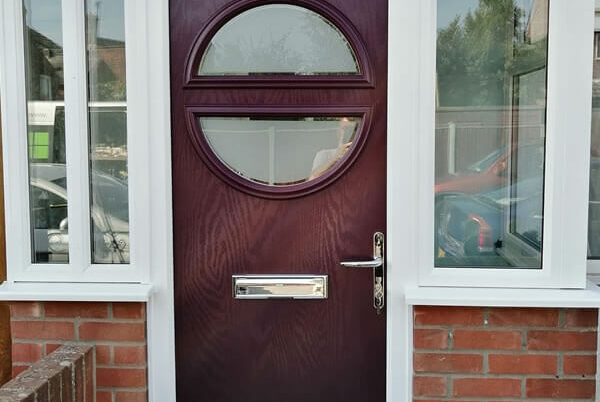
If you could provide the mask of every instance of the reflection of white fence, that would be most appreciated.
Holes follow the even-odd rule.
[[[436,177],[441,177],[451,174],[459,173],[488,155],[498,148],[510,145],[511,139],[511,133],[515,134],[516,128],[506,125],[485,125],[463,124],[451,122],[446,125],[437,127],[435,131]],[[538,141],[545,136],[545,126],[541,124],[518,125],[519,142],[524,143]]]
[[[330,127],[304,127],[284,128],[258,121],[254,125],[261,125],[257,128],[243,128],[254,123],[242,120],[236,126],[234,121],[224,123],[220,121],[221,127],[206,127],[212,121],[208,119],[202,125],[202,131],[212,149],[226,165],[240,174],[271,185],[278,183],[289,183],[307,179],[313,173],[314,163],[320,151],[339,149],[344,144],[353,140],[358,124],[354,123],[343,126],[326,123]]]

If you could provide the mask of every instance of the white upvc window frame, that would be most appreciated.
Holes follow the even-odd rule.
[[[419,282],[421,286],[509,287],[520,288],[586,288],[587,242],[591,108],[592,53],[593,49],[594,0],[571,2],[560,0],[550,0],[549,21],[546,145],[542,269],[464,268],[434,268],[434,157],[436,40],[437,0],[423,0],[408,6],[406,12],[420,19],[420,30],[413,39],[419,68],[419,95],[416,99],[418,109],[417,134],[411,140],[414,154],[422,156],[413,170],[403,169],[399,171],[411,172],[415,178],[414,188],[418,188],[414,214],[420,218],[413,229],[417,239]]]
[[[85,0],[62,0],[62,13],[65,115],[66,170],[68,191],[67,208],[69,223],[69,262],[64,264],[32,264],[30,220],[29,181],[27,146],[27,115],[25,77],[24,28],[22,0],[3,0],[0,9],[0,87],[3,122],[3,157],[6,188],[11,190],[5,192],[7,261],[7,282],[77,282],[148,283],[150,262],[150,234],[153,229],[150,212],[149,142],[149,122],[146,48],[139,45],[146,41],[146,26],[143,19],[137,18],[140,6],[139,1],[123,0],[125,10],[127,121],[129,196],[130,264],[92,264],[90,220],[88,104]]]

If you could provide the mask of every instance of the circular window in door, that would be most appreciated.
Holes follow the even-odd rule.
[[[332,90],[338,88],[343,91],[372,85],[367,54],[355,29],[328,5],[311,0],[304,0],[291,4],[240,1],[235,3],[218,14],[196,40],[187,69],[187,83],[184,89],[194,90],[198,86],[204,86],[209,90],[222,87],[235,92],[246,90],[245,94],[252,94],[252,87],[265,88],[279,95],[290,89],[303,88]],[[315,192],[339,178],[357,157],[368,135],[371,106],[356,106],[356,101],[345,105],[340,103],[312,107],[298,102],[295,106],[235,106],[187,107],[188,129],[194,145],[211,170],[230,185],[249,194],[270,198],[291,198]]]

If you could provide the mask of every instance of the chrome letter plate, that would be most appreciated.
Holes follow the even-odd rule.
[[[328,290],[328,275],[232,275],[233,287],[233,297],[237,299],[326,299]]]

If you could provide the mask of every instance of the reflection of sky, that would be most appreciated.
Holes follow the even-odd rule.
[[[24,0],[24,5],[26,9],[26,19],[27,25],[58,44],[62,45],[62,32],[61,23],[62,19],[61,12],[61,0]],[[86,0],[88,12],[94,13],[98,10],[100,15],[98,36],[100,37],[124,41],[124,35],[123,3],[128,0]]]
[[[477,9],[480,0],[437,0],[437,28],[438,30],[446,28],[458,14],[463,17],[470,11]],[[514,0],[514,3],[519,7],[527,11],[528,16],[535,0]]]
[[[99,15],[98,26],[98,37],[123,41],[125,40],[124,27],[124,1],[130,1],[128,0],[86,0],[88,14]]]
[[[202,73],[211,74],[246,74],[250,72],[267,72],[307,74],[318,73],[343,73],[352,74],[357,72],[357,66],[351,50],[339,31],[324,19],[313,12],[302,7],[284,4],[273,4],[257,7],[240,14],[227,23],[213,38],[201,66]]]
[[[477,7],[479,3],[479,0],[437,0],[437,11],[438,15],[437,20],[437,30],[446,28],[457,15],[464,16],[470,11],[474,11]]]
[[[26,21],[27,25],[58,44],[62,45],[62,32],[61,23],[62,19],[61,14],[61,0],[24,0],[24,5],[26,9]]]

